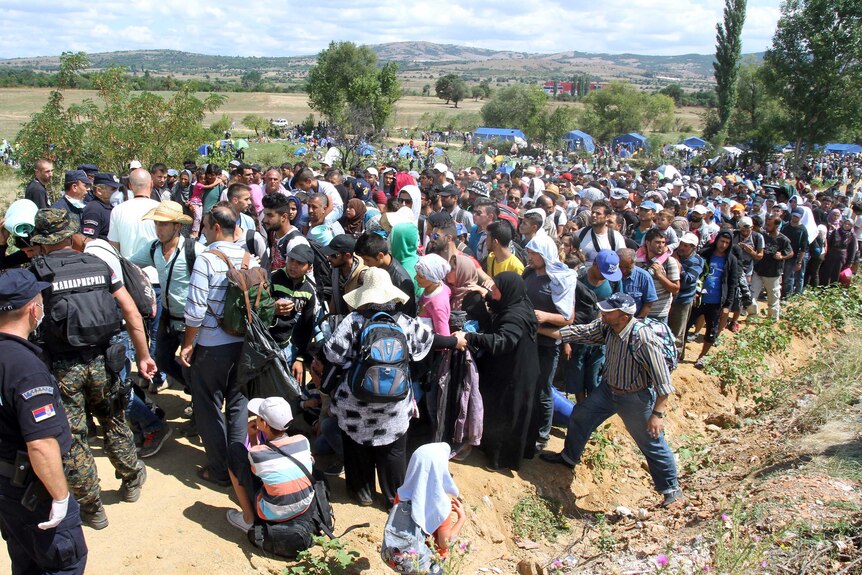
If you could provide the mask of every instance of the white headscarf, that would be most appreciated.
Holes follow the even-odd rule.
[[[806,228],[810,244],[817,239],[819,232],[813,213],[810,207],[803,205],[798,205],[797,208],[803,210],[804,213],[800,220],[801,224]]]
[[[413,212],[415,221],[418,222],[421,211],[421,193],[419,189],[416,185],[408,185],[403,186],[399,191],[399,194],[406,192],[410,197],[412,201],[411,208]]]
[[[526,249],[539,253],[545,262],[545,272],[550,278],[552,299],[559,312],[567,319],[573,315],[577,274],[560,261],[557,246],[553,239],[544,234],[537,235],[526,245]]]
[[[447,275],[451,270],[451,267],[445,259],[436,254],[429,254],[420,257],[415,266],[416,272],[435,283],[442,283]]]
[[[411,456],[403,485],[396,490],[400,501],[411,501],[412,517],[427,535],[431,535],[440,527],[449,516],[451,511],[451,497],[458,497],[459,491],[447,467],[451,448],[445,443],[431,443],[419,447]]]

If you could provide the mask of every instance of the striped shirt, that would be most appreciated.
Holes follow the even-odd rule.
[[[606,360],[602,370],[602,377],[612,390],[618,393],[629,393],[646,389],[653,384],[658,395],[664,396],[674,392],[670,373],[661,350],[661,344],[651,329],[640,329],[633,333],[633,326],[638,319],[632,318],[619,335],[599,318],[589,324],[567,326],[560,329],[562,341],[568,343],[595,344],[606,344]]]
[[[223,314],[224,303],[228,286],[227,274],[228,268],[221,258],[211,252],[216,249],[225,254],[236,267],[240,266],[246,251],[241,247],[230,242],[219,241],[210,245],[207,250],[197,257],[192,271],[185,310],[185,322],[188,327],[201,327],[196,344],[209,347],[241,342],[244,338],[229,335],[219,327],[218,320]],[[252,256],[249,263],[249,268],[258,267],[258,262]]]
[[[272,444],[294,457],[306,470],[300,469],[296,464],[281,453],[265,444],[251,447],[248,456],[253,473],[262,480],[263,485],[256,496],[256,506],[258,517],[268,521],[286,521],[303,513],[309,508],[314,496],[313,486],[305,472],[311,473],[313,461],[308,440],[303,435],[289,436],[285,435],[272,441]]]

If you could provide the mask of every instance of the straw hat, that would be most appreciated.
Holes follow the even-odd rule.
[[[183,224],[191,224],[193,220],[190,216],[184,214],[181,204],[170,200],[164,200],[156,207],[151,210],[141,218],[144,220],[151,220],[159,222],[167,222]]]
[[[387,271],[379,268],[367,268],[362,275],[362,285],[354,290],[343,295],[344,302],[351,308],[355,310],[369,304],[376,304],[380,305],[395,301],[404,304],[410,299],[404,292],[394,286]]]

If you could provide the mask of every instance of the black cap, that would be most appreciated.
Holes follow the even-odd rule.
[[[95,174],[94,181],[94,185],[103,185],[111,187],[115,189],[120,189],[121,185],[115,178],[114,174],[108,173],[104,173],[100,172]]]
[[[335,236],[328,245],[322,248],[322,252],[327,256],[346,253],[353,253],[355,248],[356,240],[351,234],[340,234]]]
[[[88,185],[90,184],[90,180],[86,173],[82,170],[71,170],[65,172],[64,185],[68,186],[69,185],[78,182],[82,182]]]
[[[460,195],[460,191],[456,186],[452,184],[448,184],[437,191],[438,196],[451,196]]]
[[[49,282],[38,282],[30,271],[22,269],[10,269],[0,273],[0,311],[13,311],[21,308],[29,302],[41,291],[51,286]]]
[[[428,216],[428,221],[432,228],[442,228],[447,227],[454,224],[454,221],[449,213],[444,210],[439,211],[441,212],[434,212]]]
[[[304,263],[314,263],[314,253],[311,247],[305,244],[298,244],[291,249],[286,255],[287,258],[293,260]]]
[[[99,170],[97,166],[93,164],[82,164],[77,167],[78,170],[82,170],[89,175],[98,172]]]

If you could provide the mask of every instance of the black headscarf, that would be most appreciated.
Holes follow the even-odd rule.
[[[501,300],[488,299],[488,304],[494,317],[492,322],[497,323],[503,318],[510,319],[518,319],[524,322],[531,337],[535,339],[538,327],[538,322],[535,315],[535,311],[527,296],[526,286],[521,276],[514,272],[503,272],[495,276],[494,281],[501,294]]]

